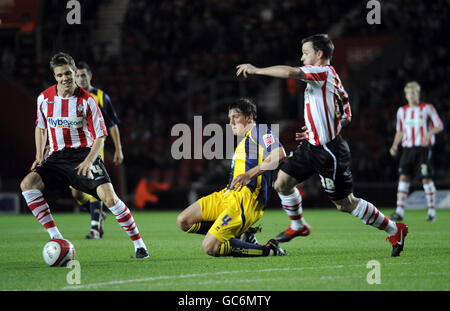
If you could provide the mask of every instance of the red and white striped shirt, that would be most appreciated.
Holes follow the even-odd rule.
[[[405,105],[399,108],[397,112],[397,116],[396,131],[403,131],[402,142],[402,147],[406,147],[421,146],[421,142],[425,134],[435,127],[441,126],[442,124],[440,117],[432,104],[423,102],[417,106]],[[427,144],[433,146],[435,142],[435,137],[433,134]]]
[[[50,148],[50,154],[64,148],[70,148],[91,147],[95,139],[99,137],[107,136],[107,130],[100,110],[93,97],[85,90],[80,88],[74,96],[68,98],[64,98],[57,95],[56,84],[43,91],[38,97],[37,102],[37,115],[36,126],[43,129],[48,129],[48,136]]]
[[[342,119],[351,117],[351,111],[348,96],[338,75],[333,67],[329,65],[322,65],[320,66],[307,66],[299,67],[305,74],[307,78],[301,79],[307,83],[304,98],[305,105],[304,112],[305,124],[307,127],[307,140],[312,144],[316,146],[323,145],[334,139],[341,132],[341,125],[339,121]]]

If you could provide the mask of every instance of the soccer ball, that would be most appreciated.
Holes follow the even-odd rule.
[[[69,241],[65,239],[53,239],[46,243],[43,249],[43,256],[44,260],[48,265],[53,267],[56,266],[65,266],[67,263],[75,258],[75,250],[73,244]]]

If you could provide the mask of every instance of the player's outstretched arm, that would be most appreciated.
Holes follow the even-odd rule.
[[[245,78],[249,75],[261,75],[279,78],[288,78],[305,79],[305,74],[300,68],[283,65],[272,66],[263,68],[256,67],[251,64],[241,64],[237,66],[236,77],[242,74]]]

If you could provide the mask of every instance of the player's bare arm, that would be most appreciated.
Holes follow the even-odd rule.
[[[37,127],[35,129],[35,135],[36,155],[35,160],[32,164],[30,168],[30,170],[32,170],[38,165],[42,163],[44,159],[44,155],[45,147],[47,139],[47,131],[48,130]]]
[[[113,141],[115,149],[114,157],[113,158],[113,162],[116,166],[120,165],[123,161],[123,155],[121,142],[120,137],[120,133],[117,124],[108,129]]]
[[[432,136],[442,131],[443,129],[443,125],[432,128],[432,129],[428,132],[425,134],[421,142],[421,146],[425,147],[429,145],[429,141]]]
[[[260,175],[269,170],[273,170],[277,168],[280,162],[285,158],[286,154],[284,148],[280,147],[271,151],[267,158],[263,162],[256,166],[251,169],[245,173],[237,176],[231,181],[230,189],[238,191],[242,190],[242,188],[250,182],[250,180]]]
[[[91,167],[93,163],[98,157],[102,149],[103,149],[104,143],[103,137],[97,137],[94,141],[94,142],[89,153],[86,157],[84,161],[79,164],[75,169],[77,169],[77,174],[80,175],[86,176],[90,171]]]
[[[393,143],[390,149],[390,152],[391,156],[396,156],[398,151],[398,146],[401,141],[401,140],[403,136],[403,131],[397,131],[395,135]]]
[[[262,75],[271,77],[282,78],[288,78],[303,79],[306,77],[304,73],[300,68],[283,65],[272,66],[270,67],[260,68],[256,67],[251,64],[241,64],[236,67],[237,68],[236,77],[242,74],[245,78],[249,75]]]

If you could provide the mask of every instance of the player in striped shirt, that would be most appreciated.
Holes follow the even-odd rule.
[[[228,114],[233,133],[241,139],[236,148],[232,161],[230,175],[227,186],[221,190],[201,198],[182,211],[177,218],[177,224],[179,228],[186,232],[206,235],[202,244],[202,249],[210,256],[230,256],[241,257],[264,256],[285,256],[285,251],[278,247],[278,241],[271,239],[264,245],[260,245],[255,241],[251,226],[262,217],[272,184],[273,173],[285,156],[285,151],[278,139],[267,126],[255,123],[256,115],[256,106],[249,99],[240,99],[230,105]],[[253,241],[246,237],[253,236]]]
[[[104,202],[133,242],[137,258],[148,258],[149,254],[132,215],[127,206],[117,197],[103,162],[99,156],[104,144],[104,138],[107,134],[102,114],[93,97],[85,90],[77,86],[75,82],[76,69],[74,60],[69,54],[59,53],[51,57],[50,66],[57,83],[44,91],[39,96],[37,102],[37,116],[35,132],[36,156],[29,173],[25,176],[20,185],[24,197],[32,213],[49,233],[51,239],[63,238],[54,221],[48,204],[43,195],[44,189],[52,191],[65,188],[69,186],[89,194]],[[44,158],[44,152],[48,136],[50,149],[48,157]]]
[[[113,142],[115,150],[113,158],[113,162],[116,166],[121,164],[123,160],[123,156],[119,130],[118,125],[120,121],[111,102],[110,97],[100,89],[93,87],[91,83],[92,77],[92,71],[86,62],[78,62],[77,64],[76,83],[90,93],[94,98],[99,106],[107,128]],[[92,196],[72,188],[72,194],[80,206],[85,206],[88,204],[91,217],[91,228],[89,234],[85,236],[88,239],[97,239],[102,238],[104,231],[104,227],[103,225],[106,215],[103,211],[103,204]],[[104,149],[102,149],[100,154],[103,161],[104,161]]]
[[[317,34],[302,40],[302,55],[301,60],[305,66],[294,67],[281,65],[262,68],[258,68],[250,64],[238,64],[236,75],[261,75],[282,78],[296,78],[307,83],[304,96],[304,117],[305,121],[304,132],[298,133],[296,139],[302,141],[295,150],[293,155],[282,165],[274,186],[280,197],[282,205],[291,219],[291,223],[288,229],[278,235],[277,239],[281,242],[286,242],[297,236],[306,236],[310,234],[311,229],[305,221],[302,212],[302,199],[296,185],[304,181],[315,174],[319,174],[323,188],[338,210],[349,213],[359,218],[366,224],[387,232],[392,248],[391,256],[399,256],[403,249],[404,241],[408,228],[405,223],[395,223],[383,215],[373,204],[353,195],[353,181],[350,166],[351,156],[348,144],[339,134],[342,127],[351,121],[351,111],[348,96],[336,71],[330,64],[334,49],[334,45],[326,34]]]
[[[432,154],[432,147],[435,143],[435,135],[443,130],[443,125],[439,116],[432,104],[420,102],[420,86],[418,82],[413,81],[407,83],[404,88],[405,96],[408,104],[399,108],[397,112],[396,132],[390,152],[393,157],[397,155],[400,142],[403,148],[399,168],[399,181],[397,195],[397,204],[396,211],[389,218],[393,220],[402,220],[404,216],[404,210],[411,180],[416,174],[420,174],[426,198],[428,210],[428,216],[427,221],[435,221],[436,217],[435,206],[436,188],[433,181]]]

